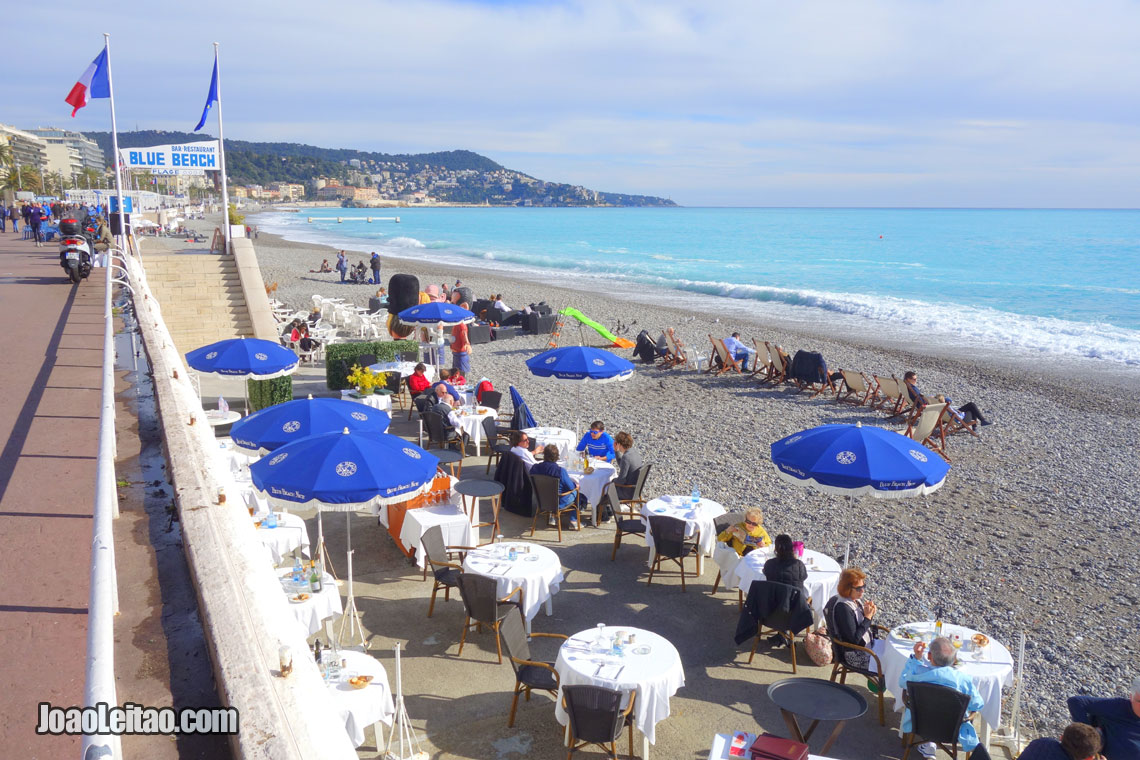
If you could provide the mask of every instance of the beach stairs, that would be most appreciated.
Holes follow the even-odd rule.
[[[161,308],[164,319],[179,352],[183,354],[196,348],[224,339],[238,337],[266,337],[257,334],[242,284],[238,266],[233,255],[184,252],[144,252],[142,260],[150,287]],[[263,289],[263,283],[257,282],[258,290]]]

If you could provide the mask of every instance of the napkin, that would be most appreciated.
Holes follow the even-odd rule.
[[[606,664],[601,667],[596,674],[598,678],[609,680],[616,680],[624,669],[624,665],[620,663],[616,663],[612,664]]]

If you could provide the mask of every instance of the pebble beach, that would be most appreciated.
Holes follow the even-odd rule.
[[[785,532],[810,547],[840,556],[850,542],[852,562],[869,574],[869,596],[877,602],[883,626],[927,619],[940,607],[946,619],[987,632],[1015,652],[1020,634],[1027,636],[1022,724],[1030,736],[1054,734],[1069,721],[1064,699],[1073,693],[1122,696],[1140,668],[1140,554],[1136,452],[1140,444],[1140,375],[1112,372],[1077,373],[1047,361],[1002,363],[942,351],[924,352],[838,337],[823,324],[809,331],[738,317],[717,320],[706,311],[673,308],[601,292],[570,290],[506,275],[384,256],[383,282],[396,272],[416,275],[422,284],[461,281],[479,297],[498,293],[514,308],[544,300],[556,310],[570,305],[608,326],[626,324],[631,341],[644,328],[655,337],[668,325],[700,355],[710,353],[709,333],[720,338],[737,329],[744,339],[777,342],[790,354],[801,348],[821,352],[831,367],[899,377],[913,369],[925,394],[945,393],[957,402],[975,401],[993,422],[976,439],[961,433],[948,441],[952,468],[945,485],[932,496],[901,501],[841,499],[798,488],[776,478],[768,453],[770,443],[798,430],[829,423],[862,423],[903,430],[880,412],[730,374],[715,377],[686,368],[663,369],[641,364],[631,381],[581,388],[581,420],[602,419],[610,431],[628,430],[654,470],[647,487],[651,493],[688,493],[694,486],[729,509],[760,506],[769,533]],[[499,390],[515,384],[540,424],[574,427],[575,393],[566,386],[529,376],[523,361],[547,347],[548,336],[525,336],[473,347],[471,377],[488,376]],[[375,286],[340,284],[338,275],[309,273],[325,258],[335,262],[335,249],[291,242],[263,232],[254,243],[264,279],[279,284],[275,296],[293,308],[310,308],[312,294],[344,298],[364,307]],[[568,324],[562,331],[563,343],[606,344],[595,332]],[[1013,692],[1007,690],[1005,719]]]

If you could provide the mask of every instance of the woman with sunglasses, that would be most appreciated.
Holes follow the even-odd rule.
[[[843,642],[869,648],[881,657],[884,641],[874,638],[872,621],[877,612],[877,607],[873,601],[865,598],[867,575],[857,567],[850,567],[842,571],[838,582],[837,595],[830,599],[824,609],[824,614],[830,635]],[[876,672],[876,664],[867,651],[840,648],[846,664],[853,669]]]
[[[738,555],[743,556],[758,548],[770,545],[772,541],[762,525],[763,515],[760,509],[756,507],[747,509],[743,522],[727,529],[718,536],[718,540],[727,544],[736,551]]]
[[[612,436],[605,432],[605,427],[603,421],[595,421],[591,423],[590,428],[583,436],[576,448],[577,452],[585,452],[588,456],[600,458],[612,462],[616,457]]]

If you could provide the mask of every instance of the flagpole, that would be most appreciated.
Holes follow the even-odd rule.
[[[125,239],[126,229],[126,212],[123,200],[120,164],[120,157],[117,136],[117,126],[113,90],[111,59],[109,48],[109,33],[104,33],[105,45],[107,52],[107,70],[111,117],[113,152],[113,161],[115,169],[115,177],[117,201],[120,217],[120,225],[117,245],[121,250],[126,251]],[[109,250],[106,255],[107,259],[104,265],[109,266],[111,254]],[[110,218],[106,221],[110,224]]]
[[[219,153],[221,177],[222,181],[223,228],[226,253],[231,251],[231,230],[228,212],[228,182],[226,172],[222,110],[221,82],[219,52],[219,43],[213,43],[215,50],[215,65],[218,71],[216,97],[217,95],[217,107],[219,142]]]

